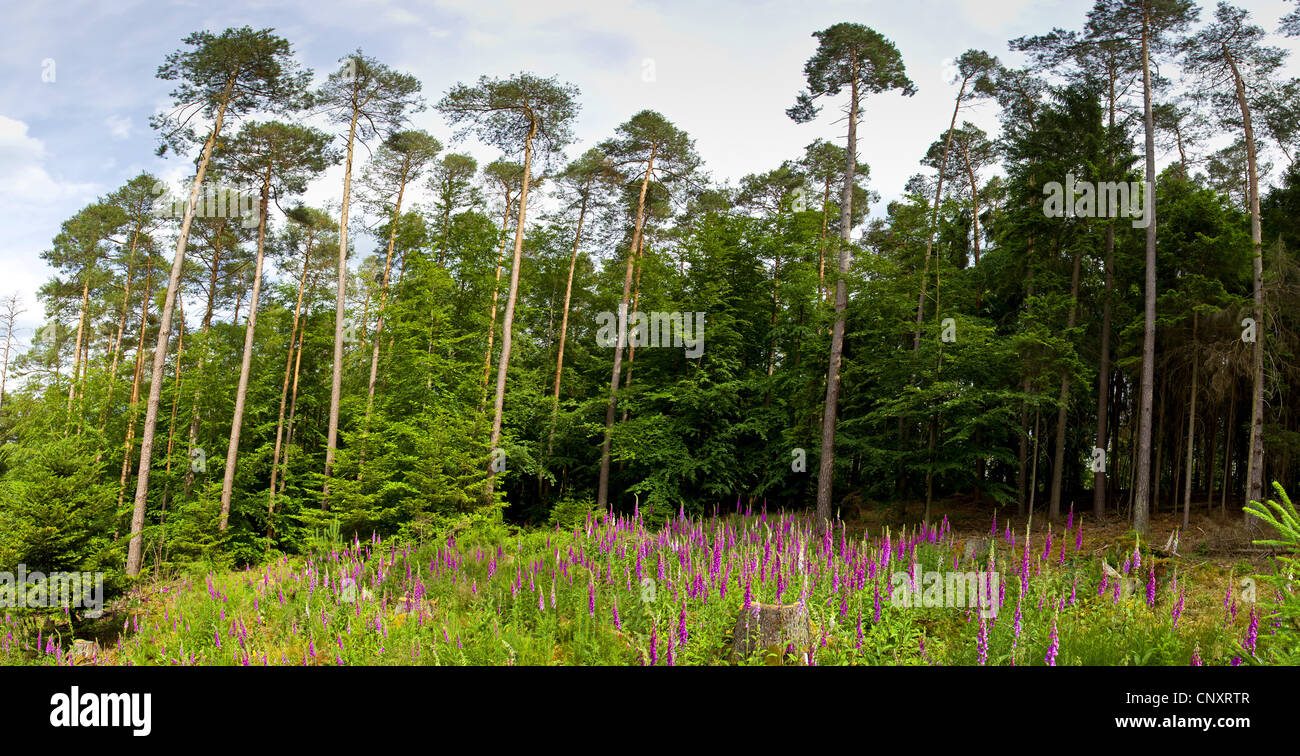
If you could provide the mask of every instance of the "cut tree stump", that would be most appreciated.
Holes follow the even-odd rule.
[[[778,658],[783,659],[787,649],[792,643],[800,665],[805,663],[803,656],[812,641],[812,629],[806,606],[797,604],[785,605],[756,604],[749,610],[741,610],[734,630],[732,644],[732,661],[746,660],[757,651],[777,653]]]
[[[992,543],[992,538],[975,538],[970,540],[965,541],[963,545],[963,556],[966,561],[972,561],[978,563],[986,562]]]
[[[86,640],[74,640],[72,652],[72,662],[74,666],[93,665],[97,663],[97,646],[94,642]]]

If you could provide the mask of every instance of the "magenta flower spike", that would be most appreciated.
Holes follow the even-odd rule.
[[[1057,631],[1057,627],[1055,619],[1054,620],[1050,635],[1050,644],[1045,657],[1045,661],[1048,666],[1056,666],[1056,660],[1059,649],[1059,639]]]
[[[1021,630],[1022,608],[1022,603],[1023,593],[1018,596],[1016,611],[1014,616],[1013,631],[1015,639],[1018,640]]]

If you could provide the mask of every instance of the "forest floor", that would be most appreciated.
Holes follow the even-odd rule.
[[[1251,576],[1271,573],[1268,554],[1245,541],[1240,518],[1195,519],[1174,550],[1169,540],[1182,518],[1168,510],[1152,516],[1151,543],[1141,543],[1119,516],[1092,523],[1090,514],[1048,526],[1037,516],[1026,542],[1026,520],[980,510],[961,500],[934,505],[931,530],[900,521],[899,509],[880,509],[854,515],[840,531],[817,531],[806,517],[773,513],[672,519],[661,523],[596,514],[567,528],[480,527],[432,542],[354,538],[318,543],[309,556],[284,556],[244,569],[201,569],[140,581],[97,621],[71,623],[65,618],[7,614],[0,625],[0,664],[329,665],[493,664],[734,664],[733,642],[740,614],[757,606],[805,605],[807,634],[741,661],[748,663],[881,664],[1268,664],[1283,641],[1275,591]],[[933,605],[898,583],[910,574],[997,572],[998,610],[967,603]]]

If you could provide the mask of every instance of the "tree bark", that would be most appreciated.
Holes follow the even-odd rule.
[[[1068,372],[1062,375],[1057,410],[1057,422],[1055,430],[1055,443],[1048,517],[1049,523],[1056,523],[1060,518],[1061,492],[1065,459],[1065,436],[1069,395],[1071,382]],[[1067,331],[1073,330],[1077,321],[1078,297],[1082,251],[1075,251],[1073,258],[1071,285],[1071,304],[1067,318]]]
[[[223,476],[219,530],[223,532],[227,529],[237,462],[239,444],[251,370],[251,359],[254,346],[256,321],[262,277],[272,167],[268,164],[261,191],[259,224],[254,272],[239,376]]]
[[[835,436],[844,334],[846,325],[847,291],[845,279],[850,266],[852,215],[852,202],[856,165],[857,127],[859,108],[859,62],[854,54],[851,63],[852,84],[848,126],[844,183],[841,192],[841,214],[840,243],[838,247],[838,275],[836,281],[835,309],[827,374],[827,389],[823,412],[816,508],[815,516],[818,524],[829,524],[833,482]]]
[[[380,298],[377,310],[368,385],[367,402],[363,425],[364,432],[368,435],[373,408],[380,352],[381,338],[384,320],[397,229],[410,162],[408,157],[403,166],[391,225],[384,270],[381,283]],[[363,457],[358,466],[357,480],[361,479],[361,469],[364,463],[364,447],[361,452]]]
[[[489,384],[492,352],[495,335],[496,316],[498,307],[500,278],[502,273],[508,240],[509,217],[511,201],[508,187],[505,194],[505,208],[503,213],[502,236],[502,242],[496,268],[490,319],[488,339],[482,381],[484,389],[484,402],[486,402],[486,391]]]
[[[302,273],[293,318],[277,419],[276,436],[273,453],[269,492],[267,534],[269,539],[272,532],[272,519],[274,515],[277,476],[284,432],[285,413],[294,359],[295,345],[299,337],[300,318],[310,263],[311,249],[315,231],[309,226],[307,230],[308,236],[304,256]]]
[[[1113,259],[1115,243],[1113,223],[1108,223],[1106,234],[1103,309],[1100,335],[1097,406],[1096,445],[1103,450],[1103,463],[1113,450],[1107,442],[1108,436],[1107,422],[1109,413],[1108,403],[1110,390],[1111,297],[1113,290]],[[1098,521],[1104,516],[1107,498],[1107,473],[1104,466],[1093,473],[1093,512]]]
[[[127,274],[125,281],[122,306],[113,346],[106,400],[100,415],[100,425],[103,425],[115,394],[116,381],[126,324],[130,309],[130,299],[134,273],[136,249],[141,226],[137,224],[131,243]]]
[[[1263,339],[1265,332],[1263,301],[1263,265],[1261,216],[1258,180],[1257,150],[1252,122],[1252,117],[1243,80],[1235,60],[1225,45],[1223,51],[1234,78],[1236,98],[1242,115],[1247,151],[1249,204],[1251,219],[1253,284],[1253,314],[1256,330],[1252,353],[1252,369],[1253,375],[1251,429],[1248,454],[1246,501],[1259,501],[1263,498],[1264,481],[1263,415],[1264,411],[1263,358]],[[1248,514],[1242,514],[1247,523],[1253,525],[1256,520]]]
[[[533,140],[537,133],[538,125],[535,120],[531,125],[525,142],[523,175],[520,195],[511,275],[503,322],[501,347],[502,351],[498,366],[496,385],[494,415],[489,444],[494,456],[498,448],[503,421],[505,391],[508,367],[512,344],[512,328],[518,292],[528,195],[529,190]],[[494,457],[489,463],[485,499],[491,500],[497,471]]]
[[[553,447],[556,417],[558,410],[564,355],[567,333],[567,325],[571,301],[571,294],[580,242],[588,203],[588,196],[584,195],[581,203],[571,256],[565,292],[564,305],[558,345],[553,392],[552,415],[548,438],[547,454],[549,455]]]
[[[657,151],[657,144],[651,150],[640,191],[632,241],[629,249],[623,289],[618,316],[616,344],[613,363],[609,397],[606,410],[606,419],[597,495],[597,506],[602,509],[607,508],[610,465],[611,436],[616,412],[617,395],[621,371],[622,353],[627,341],[626,327],[636,254],[640,244],[645,217],[645,201]]]
[[[355,136],[359,113],[354,107],[351,119],[347,144],[343,194],[339,227],[340,243],[338,256],[336,308],[333,363],[324,475],[325,479],[322,494],[322,509],[329,510],[329,482],[335,458],[337,445],[343,361],[343,343],[345,327],[348,221]]]
[[[82,349],[84,328],[87,312],[90,274],[93,264],[89,264],[84,271],[83,286],[74,352],[74,361],[73,370],[71,375],[67,400],[67,416],[70,423],[74,400],[82,365]]]
[[[1189,528],[1192,485],[1192,476],[1197,400],[1197,391],[1199,375],[1199,361],[1197,337],[1198,313],[1193,312],[1193,365],[1190,407],[1187,428],[1187,451],[1184,490],[1183,529]]]
[[[142,444],[126,569],[127,575],[133,577],[139,574],[142,558],[142,540],[152,456],[167,348],[175,302],[182,272],[185,251],[202,181],[205,174],[220,130],[235,80],[232,76],[226,85],[218,107],[212,129],[203,149],[180,230],[159,326],[159,344],[155,352],[145,419],[141,437]]]
[[[152,292],[152,266],[147,272],[136,347],[126,436],[124,444],[124,457],[120,475],[117,505],[120,511],[124,498],[127,478],[134,449],[133,445],[144,361],[144,351],[149,305]],[[183,318],[178,343],[177,364],[179,369],[183,339]]]
[[[936,192],[929,225],[927,229],[927,241],[922,273],[916,320],[917,326],[914,333],[914,353],[919,352],[921,325],[923,321],[924,307],[929,271],[929,265],[933,250],[934,236],[942,194],[945,173],[955,125],[968,80],[963,79],[955,104],[938,170]]]
[[[1141,44],[1144,88],[1144,108],[1146,163],[1146,191],[1151,194],[1147,202],[1144,300],[1145,298],[1142,373],[1139,407],[1139,432],[1133,514],[1133,529],[1145,536],[1149,530],[1152,424],[1152,411],[1156,325],[1156,229],[1154,192],[1156,176],[1150,57],[1150,11],[1144,7]]]

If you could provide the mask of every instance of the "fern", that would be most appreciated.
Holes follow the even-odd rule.
[[[1277,662],[1285,664],[1300,664],[1300,592],[1295,591],[1293,585],[1296,573],[1300,570],[1300,520],[1296,508],[1280,483],[1274,481],[1273,486],[1281,501],[1268,500],[1265,504],[1253,500],[1243,509],[1249,514],[1274,528],[1280,538],[1256,539],[1254,544],[1280,547],[1288,550],[1291,554],[1279,556],[1273,575],[1258,575],[1258,579],[1275,588],[1277,599],[1277,614],[1272,618],[1277,624],[1278,641],[1274,646]]]

